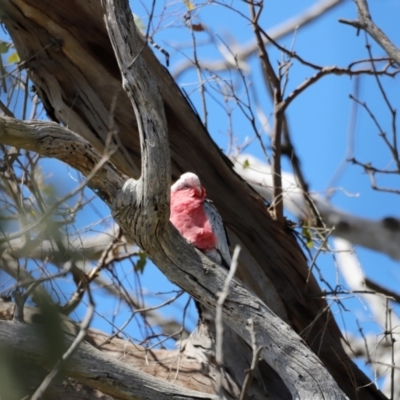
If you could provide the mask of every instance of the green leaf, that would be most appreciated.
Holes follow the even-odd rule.
[[[246,169],[250,167],[250,164],[247,158],[243,163],[243,169]]]
[[[7,60],[10,64],[14,64],[19,62],[20,60],[19,56],[18,56],[17,52],[13,52],[8,58]]]
[[[309,249],[312,249],[314,245],[311,232],[309,228],[305,226],[303,226],[302,229],[302,235],[305,240],[306,244]]]
[[[2,54],[7,53],[11,45],[10,43],[0,40],[0,54]]]
[[[135,272],[138,272],[143,273],[144,271],[145,266],[147,262],[147,254],[141,251],[140,250],[138,254],[139,258],[136,263],[135,268]]]
[[[187,0],[182,1],[184,2],[188,10],[191,11],[195,9],[195,6],[194,5],[191,1]]]
[[[54,186],[50,184],[42,184],[41,186],[41,190],[42,190],[44,195],[49,199],[54,199],[56,194]]]

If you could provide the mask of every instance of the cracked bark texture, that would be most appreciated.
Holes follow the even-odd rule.
[[[308,273],[306,260],[292,234],[271,218],[261,198],[240,178],[232,170],[231,163],[217,148],[166,69],[157,60],[147,46],[143,46],[143,53],[149,73],[160,88],[168,127],[172,174],[174,179],[184,172],[193,171],[199,176],[222,216],[233,244],[239,243],[243,249],[237,277],[263,302],[298,333],[317,355],[343,391],[351,398],[374,399],[385,398],[346,355],[340,343],[341,334],[323,299],[318,298],[321,291],[313,278],[306,284]],[[103,19],[103,10],[99,1],[25,0],[3,0],[0,15],[15,44],[23,64],[29,73],[50,117],[64,124],[84,138],[101,153],[110,130],[116,130],[113,140],[120,147],[111,159],[121,173],[134,178],[140,176],[140,144],[136,121],[129,99],[122,89],[120,72]],[[266,365],[260,364],[265,384],[276,379]]]
[[[64,371],[64,378],[56,380],[46,393],[45,399],[63,400],[80,399],[90,400],[95,399],[109,400],[114,398],[121,399],[168,399],[172,397],[178,399],[218,399],[214,394],[215,380],[195,358],[186,357],[178,351],[154,350],[148,351],[144,348],[130,343],[123,339],[115,338],[109,341],[109,336],[92,328],[88,333],[86,340],[68,363]],[[13,304],[0,300],[0,352],[3,360],[7,360],[24,372],[25,382],[2,382],[0,393],[5,396],[4,385],[8,386],[9,390],[16,389],[21,398],[29,394],[41,381],[52,364],[46,355],[49,347],[43,325],[47,315],[41,310],[25,306],[25,321],[36,325],[14,323],[10,321],[13,315]],[[65,342],[69,344],[80,328],[67,318],[62,317],[62,326]],[[12,349],[11,355],[7,349]],[[158,376],[156,379],[149,375]],[[7,348],[3,348],[5,342]],[[0,369],[4,373],[5,369]]]

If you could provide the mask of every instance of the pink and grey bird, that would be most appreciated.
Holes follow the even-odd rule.
[[[171,187],[170,221],[178,230],[183,237],[201,251],[213,261],[228,268],[230,267],[231,259],[228,240],[225,228],[221,217],[216,209],[206,197],[206,190],[201,184],[198,176],[189,172],[182,175]]]

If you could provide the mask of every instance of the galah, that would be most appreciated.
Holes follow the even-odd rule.
[[[215,262],[229,269],[231,262],[228,239],[222,219],[216,208],[212,204],[210,200],[206,199],[206,190],[201,184],[198,176],[193,173],[189,172],[182,175],[171,187],[170,220],[184,238],[205,254],[208,257]]]

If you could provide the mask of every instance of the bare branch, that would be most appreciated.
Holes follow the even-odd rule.
[[[252,348],[253,354],[252,361],[250,367],[246,373],[246,376],[243,385],[239,400],[245,400],[247,397],[248,393],[247,393],[251,383],[254,373],[256,370],[259,361],[259,357],[262,347],[257,345],[256,336],[254,329],[254,325],[252,319],[249,322],[249,330],[251,334],[252,342]]]
[[[119,399],[129,400],[133,397],[142,400],[165,400],[173,398],[182,400],[195,399],[204,399],[217,400],[217,396],[184,389],[176,385],[163,381],[137,369],[105,355],[91,345],[84,341],[80,345],[76,352],[72,355],[65,367],[64,373],[82,383],[100,390],[104,393]],[[40,327],[28,324],[17,324],[6,321],[0,321],[0,341],[13,349],[15,357],[22,357],[26,360],[31,360],[34,364],[49,367],[44,356],[46,349],[46,344]],[[72,346],[73,338],[66,334],[65,339],[68,345]]]
[[[334,66],[329,66],[327,67],[323,67],[311,77],[307,79],[302,83],[292,92],[285,98],[281,105],[282,109],[286,109],[294,99],[312,85],[325,76],[334,74],[335,75],[345,75],[349,76],[366,75],[385,75],[393,77],[397,75],[400,71],[399,69],[393,72],[387,72],[387,66],[383,69],[379,71],[371,69],[364,69],[352,70],[351,67],[345,68],[338,67]]]
[[[273,28],[269,32],[269,36],[276,40],[284,37],[300,27],[304,27],[316,20],[325,13],[335,7],[341,4],[344,0],[320,0],[301,13],[279,25]],[[259,49],[258,42],[255,40],[247,44],[246,44],[235,50],[235,54],[239,65],[250,57],[255,55]],[[216,72],[221,71],[236,67],[230,60],[222,60],[220,61],[200,61],[199,66],[203,69]],[[183,72],[194,66],[192,60],[186,60],[176,67],[172,74],[177,80]],[[264,38],[264,45],[268,45],[268,39]]]
[[[373,22],[371,16],[369,12],[368,5],[366,0],[355,0],[357,5],[358,13],[358,20],[352,21],[341,19],[339,21],[345,24],[351,25],[358,29],[362,29],[366,31],[386,52],[400,67],[400,51],[380,29]]]
[[[333,229],[331,235],[345,239],[353,243],[384,253],[397,260],[400,260],[400,249],[398,245],[400,241],[400,221],[394,217],[387,217],[380,220],[372,220],[356,216],[334,207],[327,200],[316,194],[310,194],[310,199],[315,205],[315,207],[325,222],[327,229]],[[273,184],[271,167],[265,163],[248,154],[243,154],[235,159],[235,170],[261,195],[267,200],[271,201],[273,197]],[[283,199],[284,207],[301,220],[308,219],[309,215],[306,204],[304,200],[304,192],[298,185],[292,174],[283,172]]]
[[[219,370],[219,375],[217,381],[217,392],[220,397],[222,397],[222,382],[224,369],[223,352],[223,306],[229,293],[229,287],[234,276],[237,268],[240,251],[240,247],[238,244],[235,248],[230,267],[229,272],[226,278],[223,288],[222,292],[218,293],[218,298],[216,306],[215,322],[216,332],[216,359],[217,367]]]
[[[400,293],[398,293],[387,288],[371,280],[372,279],[365,278],[365,282],[366,286],[377,293],[381,294],[396,302],[400,305]]]
[[[282,187],[281,164],[281,144],[282,129],[284,117],[284,110],[281,106],[282,98],[281,77],[276,74],[270,62],[269,57],[262,40],[261,33],[258,21],[263,9],[262,3],[261,1],[257,14],[256,12],[254,3],[250,5],[251,20],[256,38],[266,80],[272,85],[274,109],[274,124],[272,141],[273,157],[273,186],[274,196],[272,204],[274,211],[274,216],[282,225],[284,221],[283,212]]]
[[[57,158],[78,170],[84,175],[88,175],[98,163],[101,159],[101,155],[84,139],[70,130],[52,122],[30,121],[24,121],[18,120],[8,117],[0,117],[0,143],[34,151],[45,156]],[[111,205],[119,184],[122,184],[124,177],[110,162],[106,162],[98,172],[88,184],[88,187],[92,188],[107,204]]]

